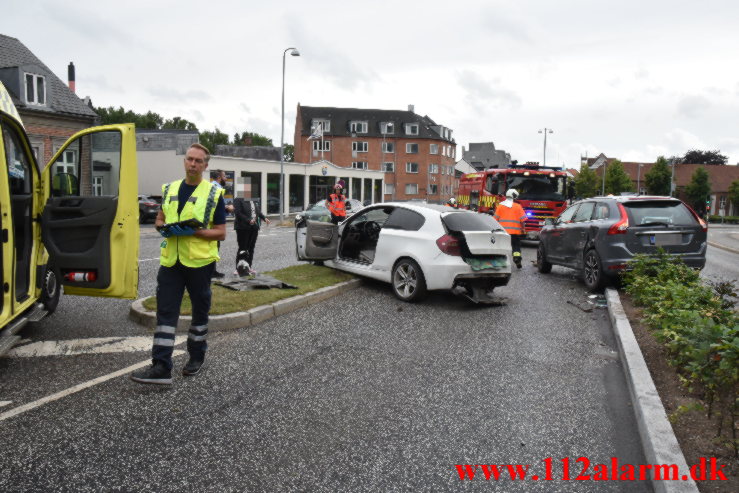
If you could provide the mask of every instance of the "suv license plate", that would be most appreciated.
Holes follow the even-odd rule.
[[[650,244],[657,246],[663,246],[678,245],[682,243],[682,233],[671,233],[669,234],[652,235],[650,238]]]

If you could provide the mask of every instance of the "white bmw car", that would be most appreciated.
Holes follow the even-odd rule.
[[[365,208],[339,225],[303,219],[296,224],[296,247],[298,260],[324,261],[327,266],[351,273],[391,283],[393,291],[399,299],[410,302],[419,300],[430,290],[450,290],[477,303],[492,303],[492,292],[495,287],[506,285],[511,277],[512,256],[510,236],[490,215],[438,205],[418,203],[379,203]]]

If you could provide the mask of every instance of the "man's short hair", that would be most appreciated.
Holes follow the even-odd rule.
[[[205,161],[206,165],[209,161],[210,157],[210,152],[207,147],[199,143],[194,143],[192,144],[191,144],[190,148],[195,148],[201,150],[205,153]]]
[[[210,173],[210,178],[213,180],[218,179],[221,175],[223,172],[223,170],[217,169],[215,170],[211,170]]]

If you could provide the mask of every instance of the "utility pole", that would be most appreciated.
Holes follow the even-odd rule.
[[[539,130],[538,133],[543,133],[544,135],[543,157],[543,167],[546,167],[546,151],[547,133],[552,134],[553,130],[552,129],[544,128],[543,130]]]

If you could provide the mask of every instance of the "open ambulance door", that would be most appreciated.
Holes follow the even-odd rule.
[[[134,124],[124,124],[90,128],[74,134],[55,155],[43,171],[41,179],[42,195],[41,227],[43,242],[49,254],[49,264],[64,287],[65,293],[76,295],[133,298],[137,297],[139,235],[138,178]]]

